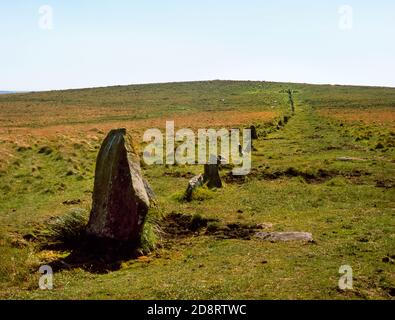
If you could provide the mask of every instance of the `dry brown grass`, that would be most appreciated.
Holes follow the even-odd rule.
[[[53,125],[37,128],[33,128],[24,126],[16,127],[4,127],[0,126],[0,169],[4,168],[14,157],[16,148],[27,148],[37,144],[58,144],[62,141],[67,145],[71,146],[75,143],[80,143],[87,144],[101,140],[106,133],[112,129],[121,127],[125,127],[135,136],[138,141],[142,140],[142,132],[149,128],[158,128],[164,131],[165,125],[167,120],[174,120],[176,128],[190,128],[194,130],[202,128],[210,128],[229,127],[268,122],[274,119],[279,113],[272,111],[250,112],[224,111],[218,112],[199,112],[186,115],[179,115],[147,119],[143,119],[124,121],[106,121],[98,123],[85,123]],[[21,123],[25,123],[29,117],[25,114]],[[64,119],[65,115],[61,115],[60,119]],[[53,115],[52,120],[58,116]]]
[[[164,128],[167,120],[174,120],[176,128],[192,128],[190,129],[217,127],[229,127],[258,122],[259,123],[271,121],[279,114],[273,111],[251,112],[221,111],[223,112],[201,112],[188,115],[180,115],[148,119],[144,119],[125,121],[111,121],[98,123],[76,124],[66,124],[35,128],[24,127],[12,128],[0,128],[0,139],[4,141],[20,141],[20,143],[26,143],[26,139],[33,136],[50,138],[56,136],[58,137],[63,135],[70,136],[79,136],[81,135],[94,137],[96,132],[106,132],[113,128],[124,127],[132,131],[139,132],[151,128]]]
[[[344,121],[360,121],[364,123],[369,124],[383,125],[394,130],[395,128],[395,110],[391,109],[364,109],[362,110],[353,108],[347,109],[341,109],[328,108],[320,110],[320,114],[325,116]]]

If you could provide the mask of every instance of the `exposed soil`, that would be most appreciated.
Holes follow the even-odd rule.
[[[307,183],[322,183],[339,176],[345,178],[353,180],[360,177],[370,175],[370,173],[359,170],[354,170],[347,172],[342,172],[335,170],[318,169],[317,171],[313,172],[309,172],[301,171],[292,167],[290,167],[284,170],[270,171],[259,169],[253,168],[248,176],[234,176],[230,171],[223,179],[228,183],[244,183],[248,177],[254,177],[259,179],[270,180],[274,180],[282,178],[300,177],[304,179]]]
[[[165,238],[170,239],[181,238],[196,235],[203,235],[214,236],[220,239],[239,239],[250,240],[255,233],[262,229],[262,227],[254,224],[231,223],[225,224],[221,224],[218,219],[209,219],[198,216],[186,215],[178,213],[171,213],[164,218],[162,225],[163,230],[165,233]]]

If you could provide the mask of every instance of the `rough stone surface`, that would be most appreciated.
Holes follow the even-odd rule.
[[[279,241],[305,241],[309,242],[313,241],[312,234],[307,232],[259,232],[254,235],[262,240],[278,242]]]
[[[366,161],[366,159],[354,157],[343,156],[341,157],[337,157],[336,160],[339,161]]]
[[[138,155],[133,148],[131,135],[127,134],[126,129],[114,129],[108,134],[101,146],[97,159],[96,166],[92,209],[87,229],[88,234],[99,238],[127,242],[139,242],[144,222],[150,203],[150,197],[145,186],[149,184],[144,181],[141,173],[140,162]]]
[[[206,183],[208,188],[221,188],[222,184],[219,173],[219,168],[218,159],[213,157],[212,161],[211,162],[204,165],[204,176],[203,174],[204,183]]]
[[[196,176],[189,180],[187,190],[186,190],[184,198],[188,201],[191,201],[193,192],[195,189],[203,185],[204,181],[203,175],[201,174],[200,174]]]

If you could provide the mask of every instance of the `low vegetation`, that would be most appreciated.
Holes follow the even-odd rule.
[[[394,139],[395,89],[342,86],[322,86],[282,83],[225,81],[131,86],[7,95],[0,95],[0,298],[153,299],[390,299],[394,297],[395,221],[395,162]],[[204,171],[202,166],[143,166],[143,172],[156,194],[156,205],[149,212],[138,252],[130,257],[100,261],[78,250],[91,203],[95,161],[100,144],[110,128],[125,127],[132,131],[138,144],[146,127],[164,127],[166,119],[175,119],[178,127],[237,127],[256,126],[259,139],[255,140],[251,173],[240,180],[230,176],[230,167],[224,167],[219,171],[225,187],[213,190],[202,188],[189,203],[182,200],[189,178]],[[312,232],[313,243],[270,243],[255,238],[254,233],[259,230]],[[48,291],[38,289],[39,267],[47,263],[54,267],[54,290]],[[351,265],[354,278],[354,290],[341,291],[338,287],[340,265]],[[288,89],[292,90],[295,113],[291,113]],[[58,242],[69,246],[55,246]]]

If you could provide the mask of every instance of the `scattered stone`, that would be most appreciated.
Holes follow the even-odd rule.
[[[149,183],[144,183],[141,171],[139,156],[133,147],[131,135],[127,134],[126,129],[116,129],[110,131],[101,146],[96,163],[95,180],[94,184],[92,209],[87,228],[87,233],[92,236],[103,239],[113,240],[123,242],[129,242],[137,244],[140,240],[142,230],[145,219],[150,203],[149,197],[146,186]]]
[[[303,232],[256,232],[255,236],[263,240],[276,242],[279,241],[303,241],[312,242],[313,240],[312,235],[311,233]]]
[[[342,156],[344,157],[337,157],[336,160],[339,161],[366,161],[366,159],[354,157]]]

